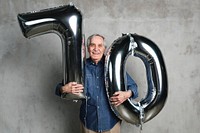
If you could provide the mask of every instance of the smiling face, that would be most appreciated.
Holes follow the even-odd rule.
[[[88,46],[88,51],[91,58],[96,64],[100,61],[105,51],[104,38],[103,38],[100,36],[96,36],[98,35],[94,36],[93,36],[90,41],[90,44]]]

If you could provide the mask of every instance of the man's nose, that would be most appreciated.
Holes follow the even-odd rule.
[[[95,44],[94,50],[98,50],[98,46],[96,45]]]

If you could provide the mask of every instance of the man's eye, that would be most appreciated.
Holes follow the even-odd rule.
[[[98,47],[103,47],[103,45],[101,44],[99,44]]]
[[[94,46],[96,44],[91,43],[90,46]]]

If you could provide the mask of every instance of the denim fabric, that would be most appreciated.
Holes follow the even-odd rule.
[[[84,88],[87,96],[86,100],[82,100],[82,103],[80,109],[80,118],[81,122],[85,125],[85,127],[91,130],[100,132],[110,130],[119,120],[119,119],[113,112],[110,107],[108,99],[106,93],[104,77],[104,58],[96,64],[89,58],[86,60],[85,69],[85,84]],[[127,89],[132,91],[132,98],[136,98],[138,96],[137,87],[136,83],[131,78],[127,73]],[[56,93],[57,95],[61,95],[59,89],[62,85],[63,84],[58,84],[56,88]]]

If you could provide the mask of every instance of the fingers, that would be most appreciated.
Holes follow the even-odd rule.
[[[111,104],[112,104],[116,106],[120,105],[121,101],[120,98],[116,97],[112,97],[110,98]]]
[[[84,89],[83,85],[79,84],[75,84],[77,85],[72,85],[71,90],[72,93],[74,94],[83,92],[83,87]]]
[[[120,102],[117,102],[113,105],[118,106],[123,103]]]
[[[110,99],[111,103],[112,104],[116,106],[118,106],[123,103],[126,99],[125,94],[124,96],[124,92],[120,91],[117,92],[116,91]]]
[[[120,94],[121,92],[122,91],[118,91],[114,93],[113,96],[116,96]]]
[[[77,82],[69,82],[69,83],[63,86],[62,89],[63,91],[62,92],[66,93],[70,93],[78,95],[82,92],[83,92],[84,87],[83,86],[82,84],[78,84]]]
[[[121,101],[112,101],[111,104],[117,106],[118,106],[124,102],[123,100]]]

